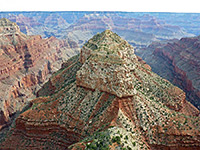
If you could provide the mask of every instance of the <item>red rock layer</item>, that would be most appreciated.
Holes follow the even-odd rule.
[[[63,64],[63,68],[52,77],[49,81],[52,84],[46,84],[37,95],[42,95],[50,87],[54,87],[53,93],[46,93],[52,95],[31,101],[32,107],[27,110],[18,117],[16,121],[16,126],[12,129],[10,134],[0,146],[4,148],[34,149],[38,148],[67,149],[69,145],[73,144],[92,134],[97,131],[101,131],[108,128],[111,125],[126,129],[127,123],[132,124],[139,137],[137,137],[140,144],[145,144],[148,149],[157,149],[164,148],[173,150],[174,148],[191,150],[200,147],[200,131],[198,126],[199,120],[199,111],[185,100],[184,92],[177,88],[170,91],[172,97],[178,95],[183,95],[178,98],[180,98],[181,108],[177,109],[172,107],[164,107],[162,103],[151,100],[139,92],[137,95],[130,97],[120,98],[105,92],[101,92],[97,90],[92,90],[76,86],[75,79],[76,71],[80,69],[81,65],[78,61],[78,56]],[[152,77],[154,74],[148,70],[145,69]],[[143,80],[138,73],[137,78]],[[124,116],[128,119],[121,120]],[[120,112],[125,115],[121,117]],[[155,80],[156,84],[161,84],[158,82]]]
[[[200,77],[199,79],[200,71],[200,62],[199,64],[200,56],[200,48],[199,50],[200,37],[198,36],[199,37],[187,38],[183,38],[179,40],[176,39],[165,42],[157,42],[153,43],[146,48],[137,51],[137,55],[141,56],[152,68],[153,71],[162,77],[168,80],[182,89],[186,92],[186,96],[189,101],[199,109],[200,109]]]
[[[36,91],[48,78],[50,74],[60,68],[62,62],[66,60],[71,56],[78,52],[78,47],[76,43],[72,41],[68,40],[59,40],[54,37],[43,39],[39,35],[33,36],[28,36],[20,32],[19,28],[16,24],[9,21],[10,20],[2,19],[0,20],[1,24],[0,29],[1,29],[0,42],[0,95],[2,100],[0,103],[1,104],[0,108],[1,112],[0,119],[0,128],[4,126],[6,122],[9,122],[9,117],[17,111],[21,110],[30,97],[34,97]]]
[[[168,66],[166,67],[170,67],[174,70],[172,70],[173,78],[170,79],[172,82],[182,88],[187,93],[188,99],[191,99],[191,101],[196,107],[200,108],[200,94],[199,96],[200,90],[200,85],[199,87],[200,79],[199,77],[200,73],[200,62],[199,64],[200,56],[199,46],[200,41],[199,37],[195,37],[193,38],[183,38],[179,41],[172,43],[170,43],[163,45],[159,48],[155,48],[154,55],[160,57],[164,58],[164,63]],[[154,66],[155,68],[159,67],[162,70],[159,66]]]

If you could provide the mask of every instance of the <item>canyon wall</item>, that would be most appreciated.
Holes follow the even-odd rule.
[[[200,71],[200,37],[198,36],[199,37],[187,38],[182,38],[179,40],[173,40],[166,42],[156,42],[150,45],[146,48],[138,50],[137,53],[140,56],[151,66],[153,71],[170,81],[181,88],[186,92],[187,98],[189,101],[199,109],[200,109],[200,77],[199,79]]]
[[[1,87],[0,94],[0,108],[1,114],[0,129],[9,122],[11,116],[22,109],[25,104],[31,99],[35,97],[35,93],[43,84],[50,76],[50,74],[54,72],[60,68],[62,63],[72,56],[78,53],[79,51],[78,45],[74,42],[70,40],[59,40],[54,37],[43,39],[38,35],[32,36],[28,36],[22,33],[16,23],[14,23],[6,19],[1,19],[0,22],[0,89]]]

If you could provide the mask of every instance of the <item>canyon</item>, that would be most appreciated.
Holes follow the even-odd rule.
[[[85,15],[76,22],[71,25],[67,28],[67,35],[64,37],[68,37],[82,44],[94,35],[107,29],[109,29],[117,33],[131,44],[134,45],[138,46],[142,46],[147,45],[154,41],[159,41],[165,39],[182,38],[180,37],[187,36],[191,36],[194,34],[190,34],[186,32],[181,28],[178,26],[173,26],[161,21],[154,17],[149,15],[143,15],[145,16],[139,18],[129,17],[123,17],[119,15],[113,14],[105,14],[97,13],[95,14],[87,14]]]
[[[0,122],[0,149],[71,149],[75,150],[82,149],[139,149],[172,150],[176,149],[187,150],[200,149],[200,132],[199,123],[200,117],[199,113],[200,107],[200,82],[199,78],[200,66],[200,55],[199,14],[167,13],[84,12],[0,12],[0,21]]]
[[[187,38],[182,38],[179,40],[173,40],[162,42],[157,42],[153,43],[146,48],[142,49],[136,53],[141,57],[151,66],[153,71],[164,78],[165,78],[181,88],[186,92],[188,100],[199,109],[200,109],[200,80],[199,76],[200,68],[200,37],[199,36],[195,37]]]
[[[165,149],[170,149],[191,150],[200,148],[200,119],[199,110],[186,100],[186,96],[185,92],[151,71],[151,67],[144,62],[141,58],[135,55],[133,46],[116,34],[109,30],[94,35],[81,49],[81,53],[69,59],[62,65],[61,69],[54,73],[48,81],[42,87],[37,93],[37,98],[30,101],[28,106],[23,109],[23,110],[12,124],[5,137],[1,139],[0,147],[4,149],[71,149],[75,150],[82,149],[95,149],[99,148],[110,149],[152,149],[156,150]]]
[[[111,29],[122,37],[135,47],[136,47],[136,54],[146,61],[153,69],[153,71],[178,86],[186,92],[186,96],[189,101],[199,109],[199,94],[198,79],[191,79],[194,75],[187,75],[191,70],[185,71],[183,68],[189,68],[193,70],[198,70],[198,63],[193,56],[194,53],[189,55],[185,60],[194,61],[194,62],[189,63],[185,61],[180,62],[183,67],[177,66],[178,62],[172,61],[176,59],[184,59],[185,56],[180,56],[182,52],[175,53],[171,56],[167,54],[167,50],[162,53],[156,51],[156,43],[158,42],[163,44],[167,41],[171,43],[175,42],[183,37],[192,37],[199,34],[199,29],[197,25],[200,23],[198,14],[172,13],[137,13],[131,12],[127,13],[123,12],[6,12],[0,14],[0,18],[5,17],[17,23],[21,31],[29,35],[34,35],[38,34],[45,38],[53,36],[60,39],[70,40],[74,40],[78,45],[80,47],[94,35],[106,29]],[[167,46],[176,49],[177,45],[172,45]],[[198,71],[195,71],[195,78],[198,78]],[[147,51],[143,50],[144,47],[148,47]],[[198,56],[198,48],[194,48],[197,53]],[[182,48],[182,50],[187,49],[187,46]],[[194,42],[187,45],[194,44],[196,43]],[[188,67],[182,65],[191,65]],[[155,51],[155,56],[153,52],[153,51]],[[179,47],[179,51],[181,51]]]
[[[165,39],[181,38],[187,36],[193,36],[197,33],[199,33],[198,28],[195,27],[195,33],[194,31],[193,24],[187,26],[187,28],[180,23],[179,22],[181,17],[174,19],[169,14],[161,13],[158,15],[155,13],[139,13],[111,12],[9,12],[5,13],[0,14],[0,18],[4,17],[18,24],[22,32],[31,35],[35,35],[39,34],[44,38],[48,37],[53,36],[60,39],[71,39],[77,42],[81,46],[87,41],[94,35],[107,29],[110,29],[117,33],[122,37],[127,40],[130,44],[138,46],[144,46],[150,44],[154,41],[161,41]],[[187,15],[183,17],[184,21],[188,19],[188,21],[192,20],[194,23],[193,15]],[[170,22],[168,18],[172,18]],[[197,19],[196,24],[199,23]],[[175,15],[171,14],[173,16]]]
[[[23,107],[27,105],[30,100],[35,97],[36,92],[50,76],[54,72],[60,69],[62,63],[66,61],[70,57],[79,53],[79,49],[77,43],[71,40],[60,40],[54,37],[51,37],[44,39],[39,35],[30,36],[26,35],[20,31],[19,27],[16,23],[12,22],[4,18],[0,20],[0,96],[1,94],[0,103],[0,129],[10,124],[11,122],[11,117],[22,110]]]

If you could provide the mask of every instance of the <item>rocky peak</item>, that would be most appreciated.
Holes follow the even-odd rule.
[[[105,30],[105,31],[100,34],[100,33],[97,34],[86,43],[83,47],[81,51],[80,62],[83,63],[84,63],[89,56],[92,55],[92,59],[93,58],[100,60],[100,57],[102,60],[100,61],[110,61],[110,62],[115,60],[116,61],[122,62],[126,61],[124,59],[130,56],[131,53],[135,60],[136,56],[132,54],[134,54],[134,50],[132,46],[126,41],[124,40],[115,33],[109,30]]]
[[[10,21],[11,20],[5,19],[7,18],[4,18],[0,19],[0,32],[1,34],[10,33],[20,32],[19,26],[15,23]]]
[[[100,34],[97,34],[84,45],[81,51],[80,60],[83,65],[77,73],[77,85],[89,88],[94,89],[98,88],[99,90],[111,93],[119,97],[123,97],[132,96],[136,94],[132,80],[133,76],[132,72],[133,72],[135,68],[138,61],[133,48],[128,42],[124,40],[116,34],[109,30],[106,30]]]
[[[136,58],[134,53],[127,54],[124,58],[115,51],[117,49],[110,49],[104,54],[102,50],[101,57],[97,54],[101,52],[98,48],[86,48],[87,44],[93,41],[91,38],[90,42],[86,43],[84,48],[90,52],[85,54],[89,56],[84,57],[84,62],[80,63],[80,56],[77,55],[69,59],[58,72],[54,73],[47,83],[46,82],[37,94],[39,97],[31,101],[29,106],[26,107],[16,120],[14,125],[0,144],[0,147],[4,149],[64,149],[100,149],[104,148],[109,149],[153,149],[157,150],[164,149],[186,149],[188,150],[199,149],[200,145],[199,111],[193,106],[185,100],[185,93],[181,90],[149,70],[144,65],[140,57]],[[111,31],[105,31],[99,36],[103,36],[96,43],[106,42],[107,47],[113,45],[117,46],[117,42],[108,44],[103,35],[108,32],[113,35]],[[119,60],[119,57],[123,62],[112,61],[105,56],[111,57],[111,50]],[[132,60],[135,68],[130,69],[127,62]],[[81,55],[83,57],[85,52],[83,47]],[[120,49],[125,54],[126,49]],[[127,51],[132,50],[132,46]],[[106,38],[111,40],[110,37]]]

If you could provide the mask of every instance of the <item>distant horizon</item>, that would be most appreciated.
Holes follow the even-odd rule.
[[[12,15],[16,15],[17,16],[21,14],[25,16],[26,17],[36,17],[38,19],[37,16],[40,15],[43,17],[40,20],[41,23],[47,15],[58,15],[62,17],[64,19],[70,24],[74,23],[79,19],[87,15],[95,14],[99,14],[99,16],[114,17],[118,16],[119,17],[140,19],[144,17],[146,18],[145,14],[146,15],[150,15],[150,19],[155,19],[158,21],[162,21],[159,23],[164,24],[168,24],[181,27],[185,31],[192,34],[196,36],[200,34],[200,31],[198,25],[200,22],[200,13],[191,13],[171,12],[137,12],[117,11],[0,11],[0,18],[5,18],[9,19]],[[191,23],[193,23],[194,24],[192,26]],[[194,25],[195,22],[196,25]],[[185,22],[184,24],[182,23]]]
[[[79,12],[84,13],[86,12],[91,13],[91,12],[98,13],[103,13],[101,12],[106,13],[155,13],[170,14],[200,14],[200,12],[155,12],[157,11],[153,12],[149,11],[150,12],[142,11],[144,12],[140,11],[142,12],[138,11],[91,11],[93,10],[89,11],[78,11],[80,10],[74,11],[74,10],[72,11],[68,10],[70,11],[66,10],[60,11],[49,10],[45,11],[47,10],[41,11],[43,10],[39,11],[26,11],[21,10],[17,11],[0,11],[0,13],[33,13],[31,12],[36,13],[58,13],[71,12],[75,12],[75,13]]]

